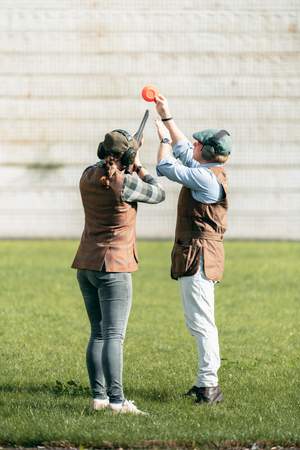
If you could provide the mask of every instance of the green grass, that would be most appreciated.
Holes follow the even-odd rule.
[[[144,446],[147,440],[157,444],[168,441],[168,445],[191,446],[220,445],[226,441],[235,441],[245,445],[260,441],[281,445],[299,444],[299,365],[299,315],[300,243],[270,242],[226,242],[226,272],[224,281],[216,289],[216,313],[220,336],[222,366],[219,373],[225,401],[217,406],[196,406],[191,399],[182,399],[181,394],[193,384],[196,367],[196,353],[193,340],[185,328],[177,283],[169,278],[170,242],[139,242],[140,270],[134,276],[134,302],[128,328],[125,349],[124,385],[127,398],[134,399],[140,408],[149,412],[150,417],[112,416],[108,411],[92,413],[89,409],[88,383],[85,365],[85,348],[89,332],[88,322],[74,272],[69,267],[78,243],[66,241],[26,242],[22,241],[8,242],[0,242],[0,287],[1,299],[0,320],[0,443],[29,446],[45,443],[69,443],[86,446]]]

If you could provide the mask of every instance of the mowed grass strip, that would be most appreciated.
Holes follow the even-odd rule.
[[[222,364],[219,374],[225,402],[215,407],[195,405],[191,399],[182,399],[181,394],[192,386],[197,363],[194,341],[185,328],[178,283],[169,278],[169,269],[171,242],[139,242],[140,270],[134,274],[134,300],[125,345],[124,385],[127,398],[134,399],[140,408],[150,413],[149,417],[115,416],[108,412],[91,412],[89,408],[88,382],[85,364],[85,349],[89,333],[89,326],[74,272],[69,267],[78,243],[73,241],[1,241],[0,246],[1,343],[0,356],[0,443],[29,446],[45,443],[69,443],[86,446],[142,446],[147,441],[176,443],[180,446],[220,445],[229,440],[245,445],[260,441],[281,445],[299,444],[300,411],[299,406],[299,315],[300,243],[286,242],[226,242],[226,271],[224,281],[216,287],[216,314],[220,337]]]

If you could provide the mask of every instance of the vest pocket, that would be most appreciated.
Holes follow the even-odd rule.
[[[197,243],[193,241],[187,242],[179,241],[174,243],[172,252],[171,257],[172,262],[171,273],[172,278],[176,279],[182,276],[190,276],[195,274],[199,268],[200,258],[200,251],[201,249]]]
[[[204,271],[205,275],[209,280],[218,281],[222,279],[224,268],[224,251],[223,242],[215,241],[205,240],[203,246]]]

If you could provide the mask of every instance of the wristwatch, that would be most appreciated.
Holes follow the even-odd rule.
[[[169,138],[166,137],[164,138],[159,142],[165,144],[170,144],[171,142]]]

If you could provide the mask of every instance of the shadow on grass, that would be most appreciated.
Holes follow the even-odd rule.
[[[22,385],[6,384],[0,386],[0,393],[16,393],[39,394],[49,394],[57,397],[61,396],[80,397],[90,397],[90,388],[82,385],[73,380],[70,380],[64,383],[58,380],[53,384],[49,383],[45,384],[26,384]],[[127,398],[133,398],[137,397],[144,398],[157,402],[174,400],[179,397],[178,393],[151,387],[143,387],[131,386],[126,389]]]
[[[80,384],[73,380],[70,380],[66,382],[62,382],[58,380],[56,380],[55,384],[48,383],[46,384],[35,384],[19,385],[5,384],[0,386],[0,392],[7,393],[18,393],[41,394],[46,393],[51,395],[58,396],[62,396],[85,397],[90,396],[90,391],[89,387]]]

